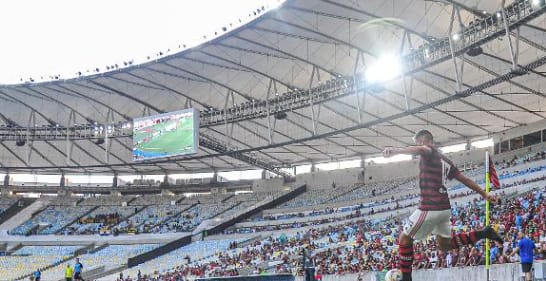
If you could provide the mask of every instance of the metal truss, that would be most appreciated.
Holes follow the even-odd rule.
[[[474,22],[468,27],[463,29],[457,34],[452,34],[442,39],[433,39],[402,58],[404,75],[411,74],[447,60],[452,60],[470,50],[507,33],[526,23],[544,13],[546,9],[546,4],[539,7],[533,7],[531,1],[519,0],[502,9],[502,18],[495,14],[484,17]],[[370,85],[355,73],[354,77],[338,77],[316,87],[308,89],[297,89],[281,94],[277,93],[276,96],[263,101],[252,100],[223,110],[208,109],[201,112],[201,126],[206,127],[225,124],[231,122],[238,122],[255,118],[262,118],[302,108],[316,105],[333,99],[337,99],[355,93],[354,89],[355,85],[360,90],[373,90],[374,85]],[[462,91],[461,84],[462,77],[457,76],[458,91]],[[456,71],[460,71],[457,67],[455,63]],[[452,17],[456,14],[454,9]]]
[[[406,69],[420,70],[462,54],[473,48],[477,47],[523,25],[533,19],[543,14],[546,9],[546,4],[539,7],[534,7],[530,1],[526,0],[513,1],[515,2],[508,6],[503,8],[501,17],[495,14],[490,15],[475,21],[469,26],[463,29],[458,34],[451,34],[446,38],[438,40],[421,46],[415,51],[405,56],[403,61]]]
[[[338,77],[325,82],[316,87],[305,89],[297,89],[284,93],[277,93],[265,100],[252,100],[221,109],[210,108],[202,110],[200,114],[200,126],[204,128],[252,119],[273,116],[306,107],[312,107],[324,102],[354,94],[362,91],[373,90],[377,85],[367,83],[356,73],[351,77]],[[546,11],[546,4],[539,7],[533,7],[531,1],[521,0],[515,2],[503,9],[503,16],[491,15],[482,18],[460,32],[457,42],[450,36],[443,39],[436,39],[419,47],[401,59],[404,66],[404,75],[410,74],[460,55],[471,49],[497,38],[537,17]],[[106,129],[110,137],[127,136],[126,128],[131,126],[129,122],[119,122],[106,125],[87,124],[75,125],[69,129],[69,138],[76,139],[101,138],[101,131]],[[67,129],[59,126],[55,127],[51,135],[52,127],[48,125],[44,127],[31,128],[31,136],[35,130],[39,139],[42,134],[47,134],[48,138],[57,135],[60,130],[66,132],[60,135],[66,136]],[[13,127],[9,125],[0,127],[0,137],[7,136],[6,127]],[[8,129],[13,134],[13,128]]]
[[[229,107],[227,97],[224,109],[207,108],[201,111],[200,127],[205,128],[221,125],[226,126],[226,136],[230,140],[227,144],[201,133],[200,145],[216,152],[220,155],[228,155],[237,159],[262,168],[282,176],[288,176],[282,170],[248,153],[253,151],[315,139],[349,131],[352,127],[346,128],[323,134],[316,134],[315,114],[313,111],[313,136],[281,143],[273,143],[271,134],[269,138],[269,145],[263,147],[240,149],[231,146],[231,130],[227,124],[257,118],[268,117],[268,127],[271,127],[270,118],[280,116],[284,113],[302,108],[309,107],[313,110],[322,103],[346,96],[368,92],[373,93],[377,85],[368,83],[355,71],[351,77],[343,77],[339,76],[308,89],[291,89],[285,93],[271,92],[266,100],[255,100],[249,97],[245,103],[235,104],[233,96]],[[403,75],[409,75],[439,63],[449,60],[498,37],[506,34],[544,13],[546,9],[546,5],[533,7],[531,1],[519,0],[502,9],[501,16],[493,15],[486,16],[459,31],[456,41],[451,33],[445,38],[431,40],[402,57]],[[10,123],[0,126],[0,141],[10,140],[24,142],[29,145],[34,141],[67,140],[88,139],[105,140],[132,136],[132,121],[114,122],[112,113],[104,124],[90,122],[86,124],[74,124],[70,123],[65,126],[58,124],[40,125],[35,123],[35,119],[29,118],[29,124],[25,127]],[[433,106],[466,96],[516,76],[521,75],[544,63],[543,58],[532,64],[522,67],[517,64],[517,57],[511,56],[513,68],[511,73],[472,88],[462,89],[462,77],[457,76],[457,94],[430,104],[411,109],[406,98],[406,111],[394,116],[411,114],[420,108]],[[365,123],[360,119],[360,109],[358,123],[353,127],[360,128],[384,122],[389,118],[381,118]],[[517,46],[510,46],[511,54]],[[455,9],[452,14],[452,25],[455,15]],[[106,152],[105,160],[108,161],[108,152]],[[189,157],[188,159],[199,159],[199,157]],[[113,89],[106,88],[115,92],[120,92]],[[191,74],[203,79],[207,78]]]
[[[41,141],[64,140],[68,139],[73,140],[83,140],[102,139],[106,141],[109,138],[132,137],[132,128],[126,124],[125,125],[115,126],[111,125],[87,124],[78,125],[71,127],[66,127],[58,125],[54,126],[29,127],[25,127],[9,125],[0,125],[0,141],[13,141],[15,142],[24,140],[28,145],[33,141]],[[237,152],[241,149],[229,144],[226,144],[215,138],[204,134],[200,134],[199,145],[203,147],[222,154],[230,156],[236,159],[266,170],[286,178],[290,176],[289,174],[254,155]]]
[[[200,144],[219,153],[212,155],[191,156],[183,159],[187,161],[228,155],[238,159],[243,159],[251,164],[264,166],[269,165],[268,170],[285,176],[285,173],[279,169],[273,168],[270,169],[271,165],[261,161],[253,159],[255,157],[247,155],[251,152],[280,147],[297,143],[311,141],[317,139],[325,138],[344,133],[381,124],[395,120],[403,117],[430,109],[446,103],[464,98],[488,88],[511,79],[522,74],[511,71],[506,74],[467,89],[454,95],[448,96],[430,103],[414,107],[409,110],[367,122],[344,128],[304,138],[270,144],[265,146],[242,149],[226,145],[215,139],[201,134]],[[522,72],[528,72],[532,70],[546,65],[546,57],[542,57],[522,67]],[[127,166],[127,164],[113,164],[111,165],[97,165],[56,167],[60,169],[65,168],[90,168],[103,167],[107,166],[112,167]],[[153,164],[172,162],[174,159],[164,159],[151,162]],[[13,167],[13,169],[26,169],[41,168],[45,169],[51,167]],[[34,136],[30,134],[26,135],[25,130],[21,131],[22,127],[17,127],[20,133],[17,137],[24,134],[30,138]],[[10,135],[11,140],[16,140],[13,135]],[[3,167],[3,169],[12,169],[9,167]],[[32,129],[27,127],[28,131]]]
[[[249,155],[249,153],[242,153],[238,148],[224,143],[210,136],[205,135],[201,135],[199,142],[200,146],[208,148],[219,153],[222,153],[229,156],[239,160],[253,165],[264,169],[273,173],[284,177],[285,178],[289,178],[290,174],[287,173],[280,168],[272,165],[271,164],[259,159],[256,155]]]

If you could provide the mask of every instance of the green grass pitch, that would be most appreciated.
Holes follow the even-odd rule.
[[[137,147],[142,151],[149,152],[172,154],[177,154],[193,152],[194,145],[193,118],[183,118],[179,120],[170,121],[158,124],[135,131],[134,137],[135,143],[138,143]],[[168,131],[164,129],[178,122],[179,122],[178,126],[175,130]]]

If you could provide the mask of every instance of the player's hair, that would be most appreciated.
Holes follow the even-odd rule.
[[[417,132],[413,138],[415,140],[419,138],[420,137],[426,137],[428,140],[433,141],[433,136],[431,132],[427,130],[423,129]]]

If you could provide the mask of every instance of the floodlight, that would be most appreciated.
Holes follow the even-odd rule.
[[[400,75],[402,71],[401,63],[399,57],[394,55],[384,55],[379,57],[375,64],[370,66],[365,73],[365,77],[368,82],[373,83],[380,82],[384,82],[392,79]]]
[[[458,33],[456,33],[452,35],[452,39],[455,41],[458,41],[461,37],[462,36]]]

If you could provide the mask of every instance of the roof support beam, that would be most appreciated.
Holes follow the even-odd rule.
[[[475,93],[503,82],[516,76],[514,73],[510,72],[500,77],[493,79],[457,94],[448,96],[430,103],[414,108],[410,111],[402,112],[387,116],[383,118],[360,124],[308,137],[289,141],[276,143],[269,145],[233,151],[220,152],[215,154],[196,156],[186,158],[186,160],[202,159],[206,158],[217,157],[234,153],[244,153],[280,147],[296,143],[300,143],[328,137],[364,128],[370,127],[392,121],[410,115],[456,100],[469,96]],[[542,57],[524,66],[523,69],[535,69],[546,64],[546,57]],[[87,168],[100,167],[103,165],[88,165],[81,168]],[[155,161],[158,163],[173,161],[169,159]],[[114,164],[110,166],[123,166],[123,164]],[[42,167],[32,167],[38,169]],[[57,167],[61,169],[65,167]],[[4,167],[9,169],[11,167]]]
[[[56,98],[49,97],[49,96],[35,89],[36,88],[26,87],[27,91],[30,91],[50,100],[51,101],[63,106],[71,110],[71,113],[77,114],[81,116],[83,118],[90,121],[90,117],[85,115],[78,111],[73,107],[69,105],[65,102]],[[78,149],[79,148],[87,154],[98,160],[100,163],[100,160],[93,155],[87,152],[87,150],[84,150],[81,146],[77,145]],[[123,163],[128,163],[116,155],[114,155],[119,161]],[[98,143],[93,143],[100,149],[105,149],[107,148],[102,148]],[[28,92],[19,90],[16,90],[19,92],[24,94],[28,94]],[[73,123],[74,121],[75,123],[76,119],[74,116]],[[111,107],[108,107],[109,110],[112,110]],[[108,164],[108,161],[103,163]],[[70,126],[74,123],[68,125],[70,125]]]
[[[136,74],[130,73],[132,75],[147,82],[163,88],[174,93],[182,96],[189,100],[198,104],[202,106],[207,109],[211,109],[211,108],[199,101],[185,94],[180,91],[166,85],[160,84],[145,77]],[[280,159],[274,157],[267,153],[262,152],[262,154],[280,163]],[[248,132],[252,132],[251,130],[240,124],[237,125]],[[252,123],[257,125],[263,127],[259,122],[251,121]],[[233,122],[236,120],[229,120],[229,118],[226,118],[228,122]],[[297,155],[306,158],[306,157],[300,154],[294,153]],[[220,134],[220,131],[212,130],[217,133]],[[275,92],[277,91],[276,84],[274,84],[275,88]],[[247,144],[239,142],[240,145],[245,145]],[[290,136],[282,135],[285,137],[290,138]],[[213,108],[216,112],[221,112]],[[292,150],[286,149],[288,152]],[[230,89],[225,89],[228,90]]]
[[[276,81],[280,84],[285,86],[288,89],[295,89],[296,87],[286,82],[282,81],[267,74],[262,71],[256,69],[256,68],[226,59],[210,53],[209,52],[201,51],[201,52],[210,56],[227,62],[247,69],[256,73],[268,79],[271,79]],[[309,104],[313,104],[315,98],[315,94],[318,98],[318,93],[319,89],[314,88],[310,87],[310,88],[307,92],[309,95]],[[305,129],[300,125],[294,122],[292,123],[301,128]],[[316,129],[315,131],[311,131],[311,135],[316,134]],[[304,116],[301,114],[299,114],[292,110],[293,113],[300,115],[298,116]],[[380,149],[380,148],[371,144],[367,143],[371,146]],[[321,125],[325,125],[323,122],[317,121]],[[350,149],[346,147],[337,143],[336,144],[348,149]],[[364,142],[362,140],[354,139],[360,142]],[[313,123],[316,121],[312,119],[314,118],[310,118]],[[345,134],[349,137],[352,138],[349,134]],[[318,72],[318,67],[314,69]],[[312,110],[313,117],[315,115]],[[333,142],[332,140],[328,140],[329,142]],[[286,120],[290,120],[288,117]],[[310,85],[312,82],[310,80]],[[316,151],[321,153],[321,151]],[[310,117],[305,116],[306,118]]]
[[[238,153],[230,154],[231,149],[217,140],[202,133],[200,133],[200,139],[199,141],[200,145],[220,153],[228,153],[225,154],[252,165],[254,165],[265,169],[282,176],[286,176],[286,173],[259,159],[255,157],[250,156]],[[129,95],[120,91],[98,82],[92,81],[94,85],[95,84],[102,87],[119,94],[123,96],[129,96]],[[139,99],[132,97],[132,99],[141,103],[148,106],[156,112],[159,113],[165,113],[162,110],[148,103],[144,102]]]

